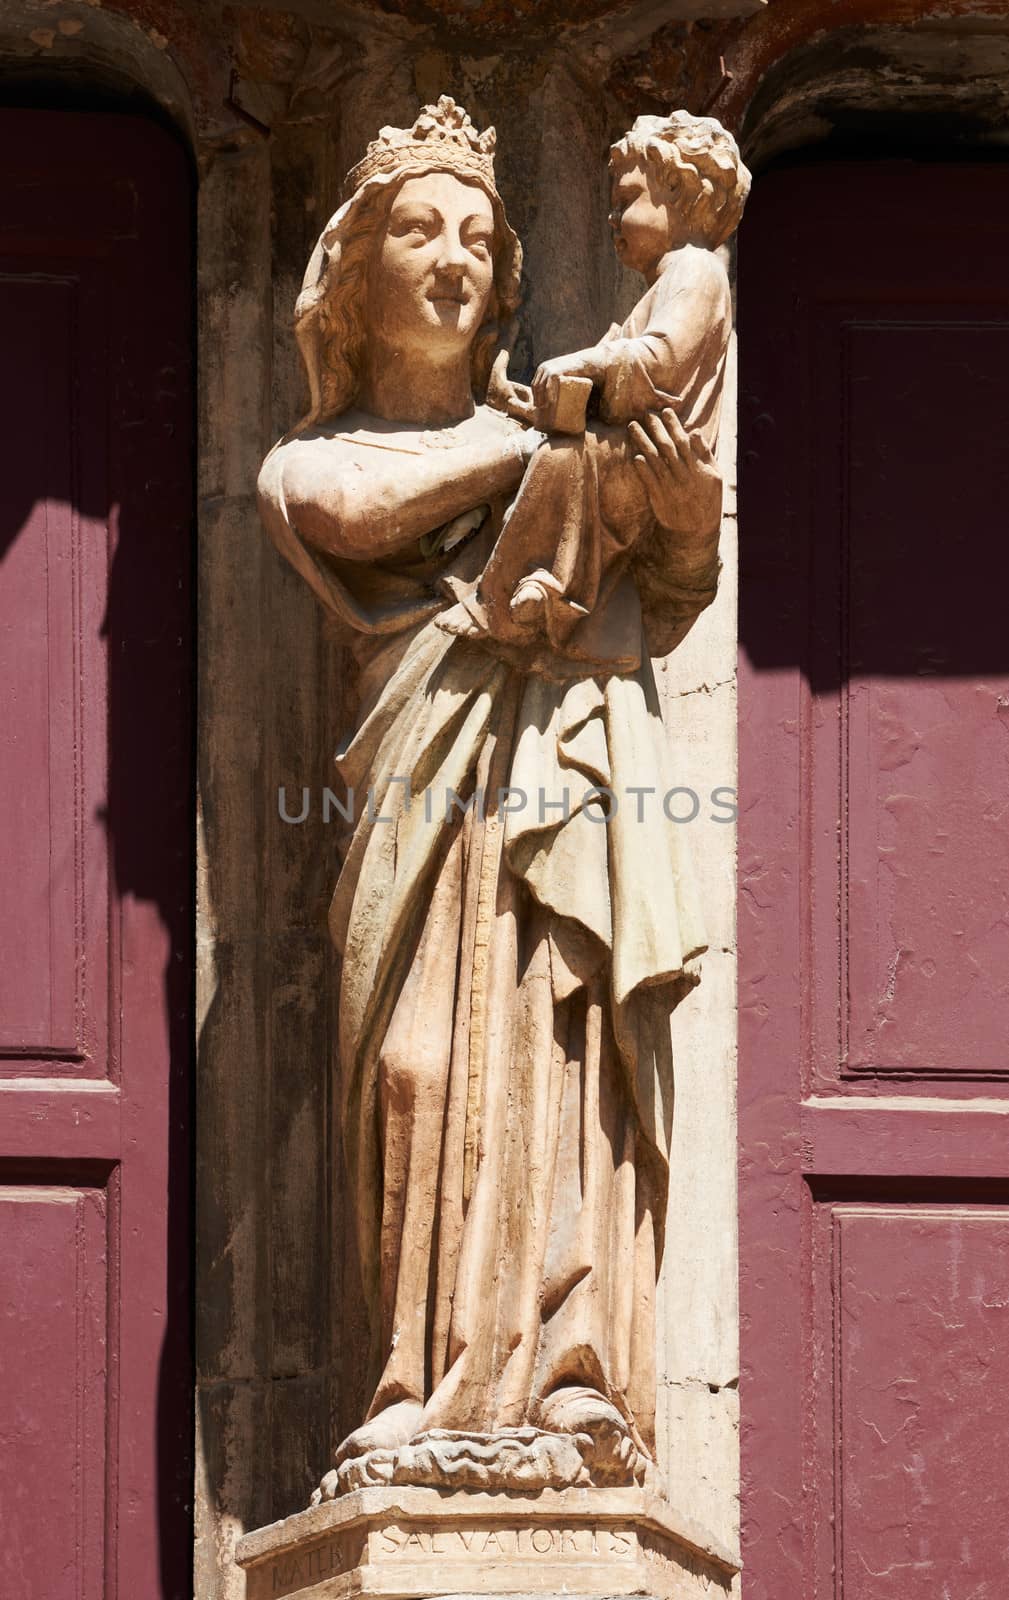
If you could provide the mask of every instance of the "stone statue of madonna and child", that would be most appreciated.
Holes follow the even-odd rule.
[[[661,812],[639,816],[630,787],[665,793],[673,783],[650,659],[673,650],[716,593],[721,482],[713,460],[730,324],[728,280],[717,249],[738,223],[749,182],[732,138],[711,118],[643,116],[610,154],[615,248],[649,285],[627,321],[590,348],[544,363],[526,389],[505,372],[520,295],[521,249],[494,183],[494,139],[444,96],[407,130],[384,128],[347,180],[346,199],[317,242],[296,309],[296,331],[310,386],[310,411],[268,456],[259,481],[262,515],[273,542],[313,589],[358,661],[358,714],[338,761],[358,811],[331,905],[331,932],[342,957],[339,1022],[343,1138],[373,1345],[367,1416],[341,1445],[316,1497],[325,1501],[375,1483],[517,1490],[642,1483],[655,1469],[655,1292],[663,1242],[673,1090],[669,1014],[693,986],[705,936],[681,833]]]

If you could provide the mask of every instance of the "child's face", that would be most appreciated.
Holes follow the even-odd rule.
[[[639,165],[614,172],[611,189],[612,208],[609,219],[617,254],[622,264],[648,276],[667,252],[686,242],[686,232],[675,210],[671,193],[660,186],[644,167]]]

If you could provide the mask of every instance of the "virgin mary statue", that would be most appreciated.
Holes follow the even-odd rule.
[[[541,435],[486,405],[488,375],[518,310],[521,252],[494,184],[494,130],[478,135],[464,111],[444,97],[408,130],[384,128],[347,180],[346,199],[324,231],[309,264],[295,319],[312,398],[308,415],[266,458],[258,488],[268,533],[325,606],[359,662],[359,711],[338,763],[356,805],[353,832],[331,905],[331,932],[342,957],[339,1040],[344,1144],[372,1335],[371,1401],[363,1422],[340,1446],[322,1493],[379,1481],[495,1486],[635,1481],[646,1473],[655,1451],[655,1288],[663,1241],[673,1089],[669,1013],[692,986],[703,937],[678,830],[664,818],[666,743],[648,654],[674,647],[715,593],[720,484],[707,452],[688,440],[670,413],[651,419],[650,494],[659,534],[627,563],[593,623],[591,661],[464,636],[448,620],[480,574]]]

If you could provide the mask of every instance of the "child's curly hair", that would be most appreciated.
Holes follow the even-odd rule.
[[[665,117],[646,115],[638,117],[630,131],[610,149],[610,169],[613,175],[639,163],[676,196],[678,203],[698,238],[711,250],[726,241],[739,223],[752,180],[731,134],[714,118],[698,117],[680,109]]]

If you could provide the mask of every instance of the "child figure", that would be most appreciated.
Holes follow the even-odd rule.
[[[650,413],[672,408],[688,436],[699,435],[706,452],[715,451],[731,319],[730,291],[725,266],[715,250],[735,231],[751,181],[732,137],[716,120],[678,111],[666,118],[643,116],[611,151],[612,230],[618,258],[644,276],[649,287],[621,327],[614,326],[599,345],[545,362],[536,372],[530,392],[497,377],[487,400],[535,423],[550,435],[533,457],[467,610],[480,630],[516,644],[540,636],[562,653],[579,655],[579,627],[605,600],[641,538],[657,530],[643,482],[650,442],[641,425]],[[550,432],[559,405],[570,410],[572,379],[589,380],[598,395],[598,417],[580,434]]]

